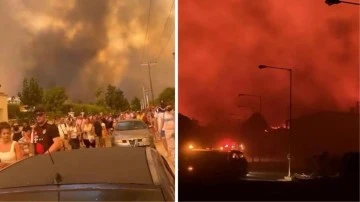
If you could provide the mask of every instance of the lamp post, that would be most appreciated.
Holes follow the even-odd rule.
[[[290,84],[289,89],[289,105],[290,103],[289,110],[289,128],[288,153],[288,157],[287,155],[288,161],[288,176],[285,177],[285,179],[291,180],[291,145],[292,127],[292,69],[288,68],[284,68],[271,66],[265,65],[259,65],[258,68],[261,69],[269,68],[274,69],[281,70],[289,72],[289,80]]]
[[[259,110],[261,115],[262,111],[262,100],[260,95],[248,94],[244,94],[242,93],[238,95],[239,97],[242,96],[246,96],[255,97],[259,98],[259,105],[260,103]]]

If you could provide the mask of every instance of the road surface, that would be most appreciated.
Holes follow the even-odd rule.
[[[254,181],[288,181],[283,178],[286,176],[286,173],[280,172],[262,171],[249,171],[249,172],[246,177],[242,178],[241,179],[241,180]]]
[[[162,142],[156,142],[155,145],[156,148],[160,154],[164,156],[164,157],[167,161],[169,165],[173,172],[174,174],[175,172],[175,166],[172,162],[176,162],[174,160],[172,161],[171,160],[169,156],[167,154],[164,147]]]

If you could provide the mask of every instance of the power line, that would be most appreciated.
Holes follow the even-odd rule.
[[[144,41],[144,45],[141,57],[141,60],[140,61],[142,62],[144,54],[148,40],[148,36],[147,38],[148,32],[150,19],[151,13],[151,6],[152,0],[149,0],[149,6],[148,19],[147,24],[146,33]]]
[[[164,25],[160,39],[160,43],[161,42],[163,41],[161,40],[164,36],[165,31],[166,27],[166,25],[167,25],[171,15],[173,11],[174,5],[175,0],[173,0],[173,2],[168,15],[164,24]],[[160,47],[158,53],[160,54],[161,49]]]

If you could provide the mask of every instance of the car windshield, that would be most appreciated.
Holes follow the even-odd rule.
[[[147,129],[147,127],[145,123],[141,121],[122,121],[124,122],[120,122],[116,124],[115,129],[115,130],[119,131],[134,130]]]

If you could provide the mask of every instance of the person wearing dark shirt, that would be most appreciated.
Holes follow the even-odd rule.
[[[13,141],[14,141],[18,142],[22,137],[22,133],[20,129],[19,128],[18,124],[14,124],[13,129],[14,130],[13,137]]]
[[[94,124],[94,129],[96,136],[101,137],[102,131],[101,121],[97,118],[96,118],[94,123],[93,126]]]
[[[45,112],[44,108],[40,107],[39,107],[35,109],[36,119],[36,124],[34,129],[33,140],[35,144],[35,154],[46,154],[50,152],[51,153],[55,152],[61,149],[62,145],[62,143],[58,129],[56,125],[48,123],[45,117]]]

